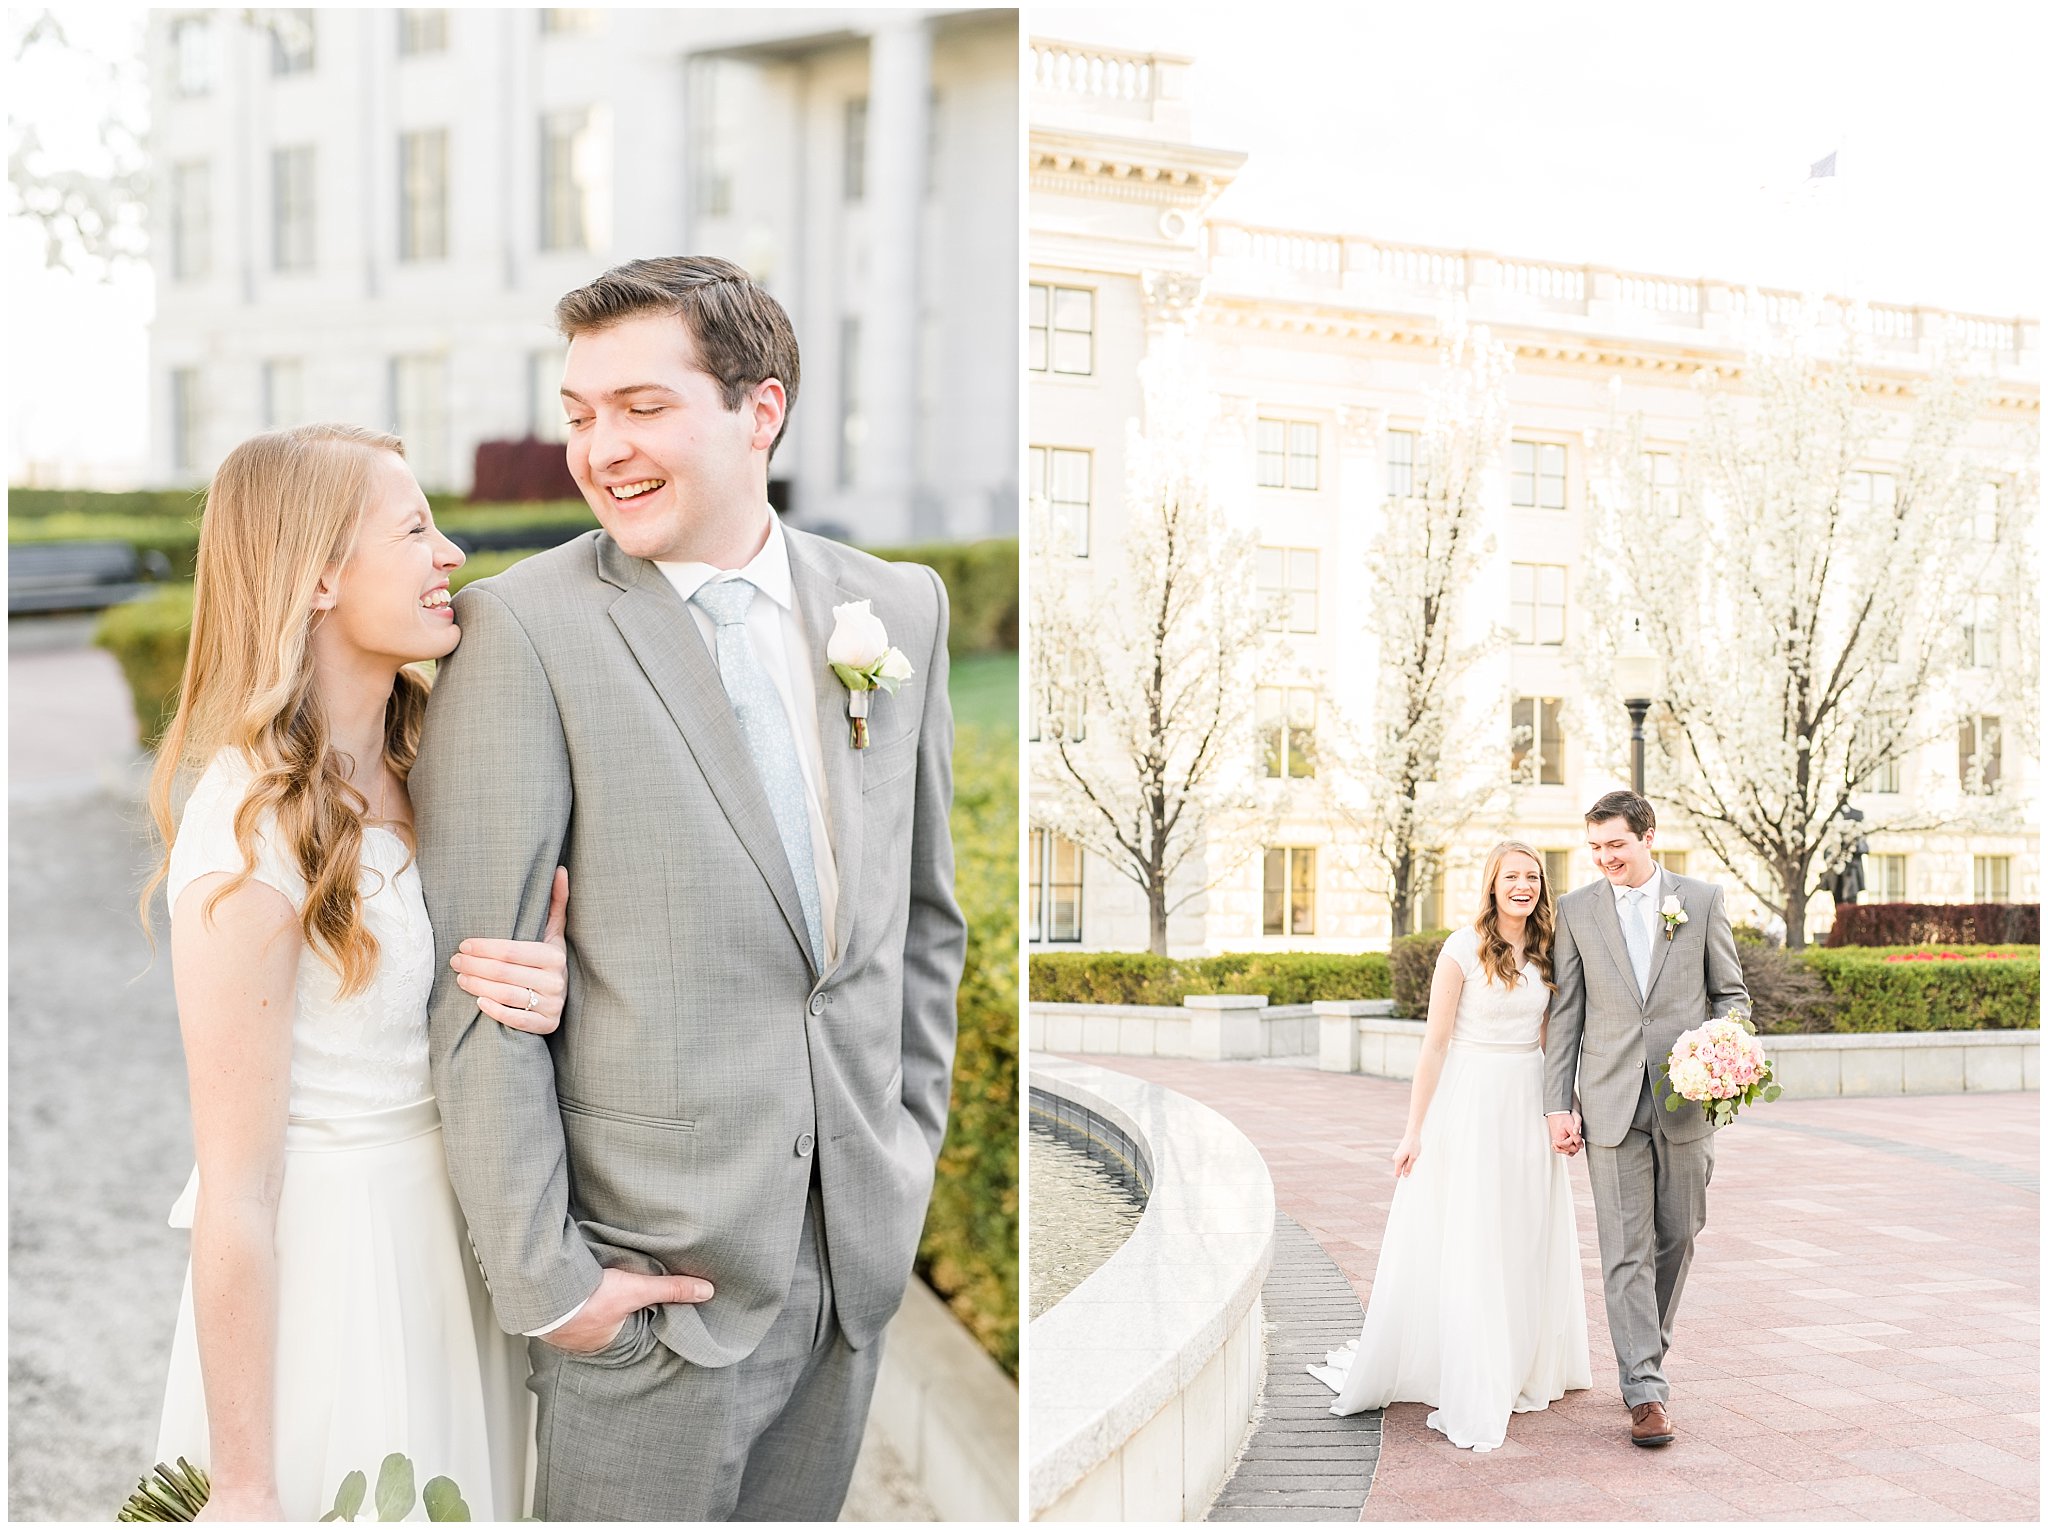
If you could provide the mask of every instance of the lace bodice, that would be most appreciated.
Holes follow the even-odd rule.
[[[297,973],[289,1102],[291,1116],[317,1119],[384,1110],[430,1097],[426,1017],[434,970],[434,942],[416,865],[407,865],[408,849],[395,832],[366,827],[362,843],[360,887],[366,925],[379,942],[380,960],[368,988],[346,1000],[338,996],[339,976],[314,949],[302,949]],[[223,750],[202,774],[181,816],[165,890],[171,909],[190,882],[211,872],[240,872],[244,859],[234,837],[234,817],[254,773],[236,750]],[[258,830],[254,878],[281,891],[295,909],[302,909],[307,890],[293,856],[276,843],[269,821]]]
[[[1456,960],[1465,978],[1454,1025],[1453,1040],[1492,1045],[1532,1045],[1538,1040],[1541,1024],[1550,996],[1533,961],[1523,963],[1521,983],[1511,990],[1503,990],[1480,965],[1477,931],[1468,925],[1453,932],[1444,943],[1443,952]]]

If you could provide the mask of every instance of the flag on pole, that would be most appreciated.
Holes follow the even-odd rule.
[[[1834,177],[1836,173],[1836,160],[1838,151],[1831,151],[1827,156],[1811,165],[1807,179],[1811,181]]]

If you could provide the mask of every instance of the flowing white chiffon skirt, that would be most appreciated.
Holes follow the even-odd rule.
[[[285,1517],[310,1522],[328,1511],[347,1473],[363,1471],[373,1496],[382,1460],[395,1451],[411,1458],[417,1489],[437,1475],[453,1479],[476,1521],[515,1519],[526,1513],[531,1439],[526,1340],[499,1331],[449,1179],[437,1105],[432,1098],[390,1110],[324,1120],[290,1119],[276,1231],[278,1290],[275,1418],[278,1485]],[[155,1460],[209,1464],[209,1441],[188,1263]],[[191,1226],[197,1173],[170,1217],[173,1226]],[[411,1519],[426,1518],[416,1502]]]
[[[1591,1386],[1579,1238],[1566,1160],[1552,1149],[1541,1108],[1542,1054],[1535,1046],[1503,1046],[1453,1040],[1424,1124],[1416,1166],[1396,1187],[1360,1338],[1310,1371],[1339,1393],[1331,1411],[1342,1415],[1409,1401],[1434,1406],[1426,1422],[1457,1446],[1484,1451],[1502,1445],[1510,1413],[1541,1410],[1567,1391]]]

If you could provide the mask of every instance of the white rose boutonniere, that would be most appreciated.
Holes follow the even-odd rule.
[[[1677,928],[1689,920],[1679,896],[1674,894],[1666,897],[1661,906],[1660,913],[1665,925],[1665,937],[1668,942],[1675,936]]]
[[[878,690],[890,695],[915,672],[902,651],[890,645],[884,624],[872,613],[871,602],[865,600],[834,606],[835,626],[827,645],[827,662],[847,690],[852,747],[864,750],[869,742],[867,724],[871,693]]]

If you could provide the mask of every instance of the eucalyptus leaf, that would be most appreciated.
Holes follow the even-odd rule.
[[[430,1521],[445,1522],[467,1522],[472,1519],[471,1513],[456,1484],[446,1476],[437,1476],[426,1483],[421,1495]]]
[[[358,1470],[347,1474],[340,1484],[330,1514],[323,1517],[323,1522],[330,1520],[352,1521],[363,1504],[367,1489],[367,1479],[364,1473]]]
[[[416,1499],[413,1464],[403,1454],[393,1453],[385,1458],[380,1471],[375,1497],[377,1516],[380,1522],[402,1521],[410,1512]]]

